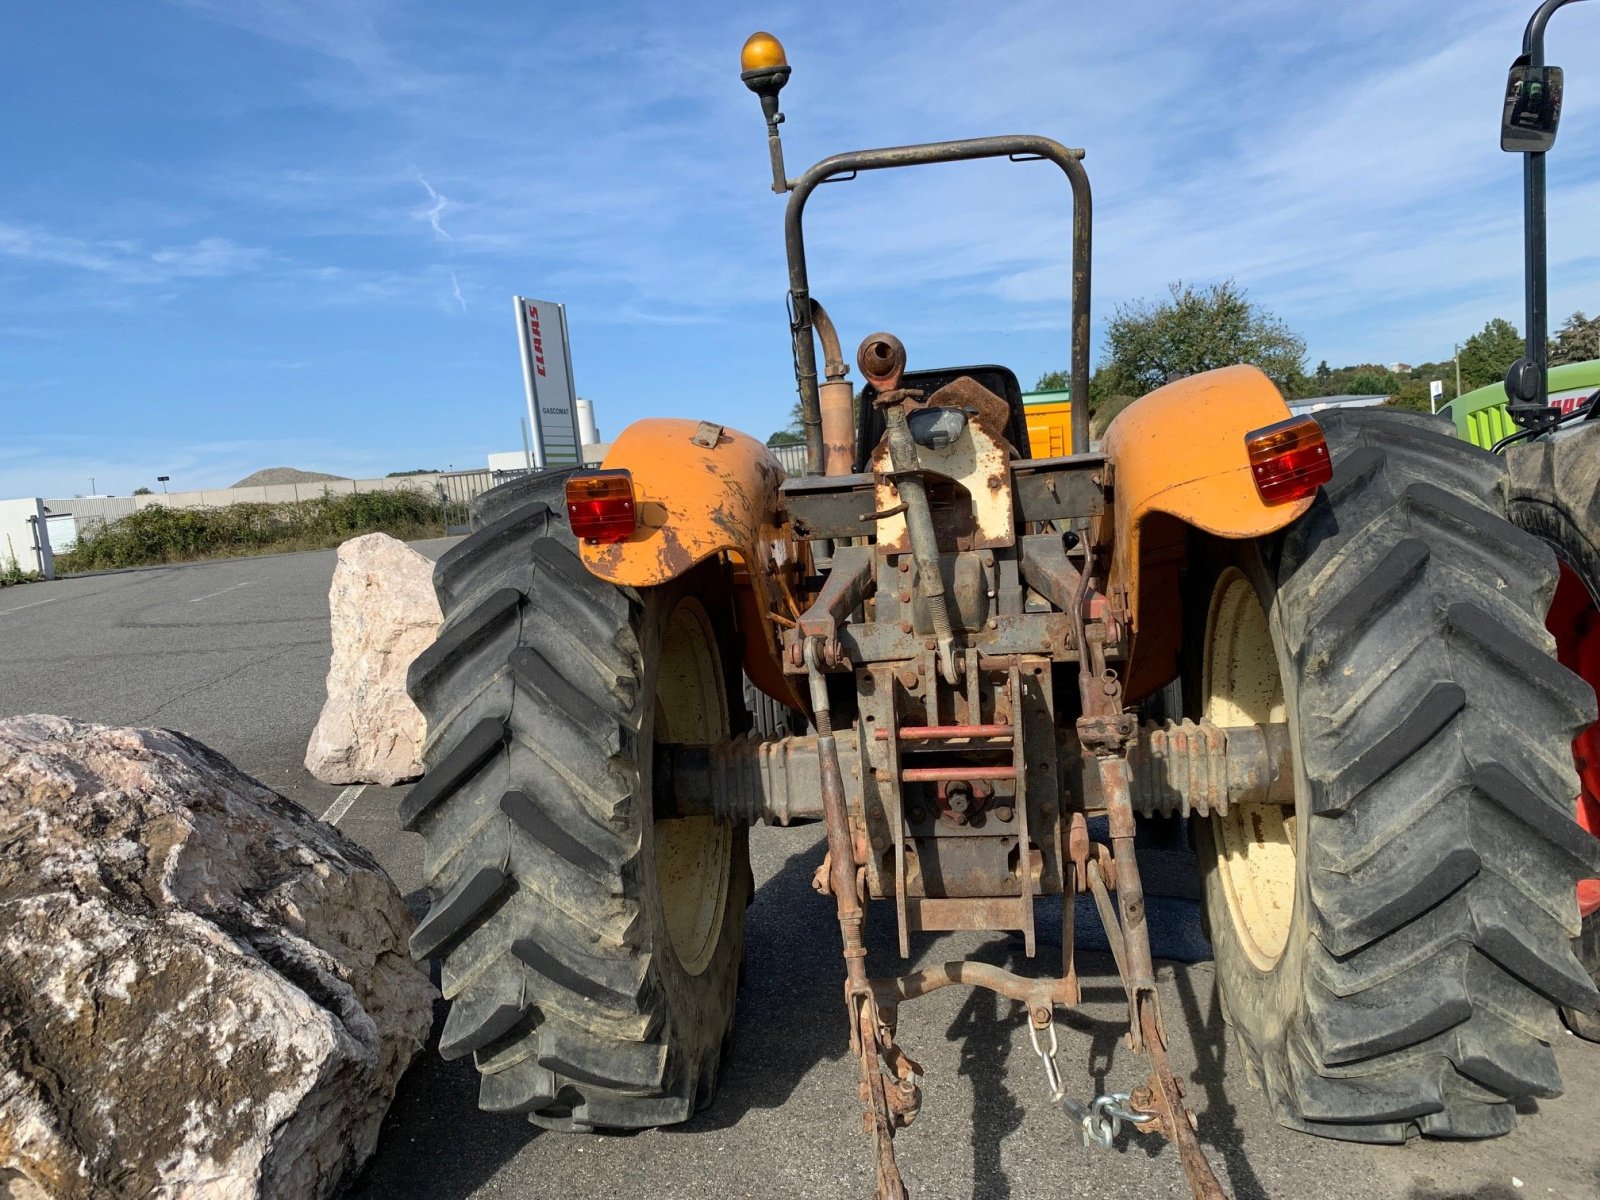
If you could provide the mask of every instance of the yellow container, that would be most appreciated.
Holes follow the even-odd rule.
[[[1066,456],[1072,453],[1071,404],[1066,390],[1031,393],[1024,397],[1025,405],[1024,410],[1031,456],[1036,459]]]

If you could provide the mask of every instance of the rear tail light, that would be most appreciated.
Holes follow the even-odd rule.
[[[571,528],[578,538],[592,544],[616,543],[626,540],[635,531],[637,523],[635,503],[630,473],[626,470],[602,470],[571,475],[565,486],[566,507]]]
[[[1322,430],[1314,418],[1303,416],[1282,421],[1245,434],[1245,443],[1256,488],[1263,501],[1273,504],[1295,500],[1311,495],[1332,478],[1331,461]]]

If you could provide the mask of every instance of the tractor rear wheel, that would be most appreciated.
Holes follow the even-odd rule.
[[[438,640],[412,665],[409,690],[427,720],[426,775],[400,804],[404,824],[422,834],[431,907],[411,941],[414,955],[439,959],[448,1013],[439,1048],[446,1059],[472,1053],[481,1074],[480,1106],[560,1130],[643,1128],[681,1122],[709,1101],[733,1020],[751,881],[746,830],[705,818],[654,820],[650,770],[655,739],[707,744],[729,737],[729,703],[739,677],[717,634],[723,616],[708,568],[658,588],[634,591],[596,579],[581,563],[565,516],[562,474],[514,481],[515,504],[490,492],[473,534],[439,559],[434,580],[445,618]]]
[[[1541,539],[1555,551],[1561,571],[1546,623],[1555,639],[1559,660],[1600,692],[1600,515],[1600,426],[1588,425],[1557,440],[1516,445],[1507,450],[1508,515],[1521,528]],[[1600,723],[1583,730],[1572,745],[1580,780],[1578,820],[1590,833],[1600,836]],[[1577,953],[1591,975],[1600,985],[1600,878],[1580,882],[1577,895],[1584,922]],[[1591,1041],[1600,1041],[1600,1015],[1566,1008],[1562,1014],[1572,1031]]]
[[[1186,707],[1222,725],[1288,722],[1297,792],[1292,807],[1240,806],[1199,826],[1196,835],[1223,1014],[1280,1123],[1328,1137],[1394,1143],[1418,1134],[1471,1139],[1509,1132],[1520,1099],[1559,1094],[1561,1083],[1549,1041],[1558,1034],[1554,1005],[1590,1005],[1596,989],[1573,955],[1575,879],[1593,870],[1596,844],[1573,823],[1568,799],[1577,789],[1569,741],[1595,714],[1593,693],[1551,657],[1542,619],[1555,577],[1549,551],[1500,516],[1498,460],[1403,414],[1339,411],[1322,417],[1335,469],[1306,517],[1270,539],[1197,545],[1187,586],[1193,620],[1186,639]]]

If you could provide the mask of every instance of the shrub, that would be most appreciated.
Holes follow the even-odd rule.
[[[122,518],[81,529],[75,549],[57,556],[58,570],[73,572],[329,547],[362,533],[385,532],[405,540],[444,534],[440,502],[428,492],[406,489],[363,493],[324,494],[317,498],[285,503],[241,503],[215,508],[177,508],[153,504]]]

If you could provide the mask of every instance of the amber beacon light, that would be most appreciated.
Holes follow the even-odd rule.
[[[784,49],[778,39],[769,33],[763,31],[752,34],[743,45],[741,53],[741,72],[749,72],[759,70],[767,70],[788,66]]]
[[[1305,416],[1288,419],[1253,431],[1244,437],[1255,486],[1263,501],[1273,504],[1296,500],[1313,494],[1332,477],[1331,461],[1322,430],[1314,418]]]
[[[565,486],[566,507],[570,525],[576,537],[592,544],[609,544],[627,540],[637,528],[637,516],[631,476],[627,470],[602,470],[571,475]]]

